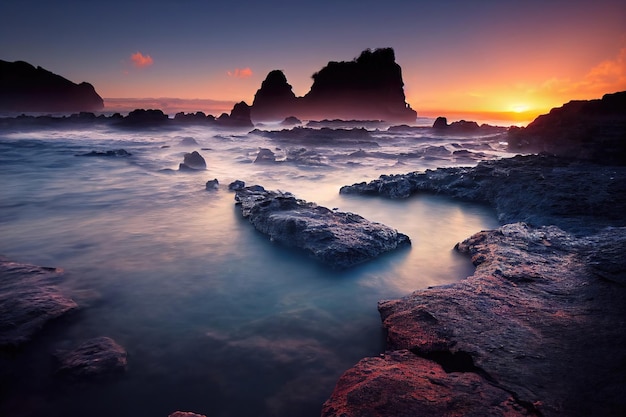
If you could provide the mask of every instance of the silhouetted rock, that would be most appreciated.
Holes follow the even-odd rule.
[[[62,293],[56,284],[62,277],[63,270],[13,262],[0,256],[0,348],[15,347],[27,341],[48,322],[77,309],[77,304]]]
[[[216,120],[217,124],[223,126],[227,127],[246,128],[250,128],[254,127],[254,126],[251,120],[251,107],[242,101],[243,102],[236,103],[231,111],[230,115],[224,113]]]
[[[183,171],[188,170],[193,170],[191,171],[200,170],[206,170],[206,162],[202,156],[196,151],[193,152],[185,154],[183,163],[179,164],[179,170]]]
[[[137,127],[139,128],[144,127],[161,126],[168,122],[169,120],[168,116],[158,109],[137,109],[132,111],[125,117],[118,122],[119,125],[129,127]]]
[[[277,121],[282,120],[292,115],[298,100],[292,90],[292,86],[288,82],[283,72],[279,70],[274,70],[269,73],[259,89],[256,93],[253,101],[251,115],[253,120],[261,120]]]
[[[91,84],[85,82],[76,84],[62,77],[40,67],[36,68],[30,64],[22,61],[10,62],[0,60],[0,111],[23,112],[64,112],[87,111],[98,111],[104,109],[104,103]]]
[[[290,127],[297,126],[302,124],[302,121],[296,117],[292,116],[285,118],[280,124],[282,125],[280,126]]]
[[[82,343],[74,349],[70,350],[60,350],[55,353],[55,356],[59,362],[58,373],[64,376],[77,379],[110,377],[116,374],[122,373],[126,370],[127,362],[127,354],[124,348],[108,337],[98,337]]]
[[[499,220],[503,223],[523,221],[535,225],[556,225],[568,231],[579,233],[608,226],[626,226],[626,167],[610,167],[546,155],[527,155],[506,159],[480,162],[476,167],[443,168],[397,175],[382,175],[377,180],[342,187],[340,192],[346,194],[350,193],[380,195],[392,198],[405,198],[416,193],[423,192],[447,195],[464,200],[488,203],[495,208]]]
[[[314,81],[310,91],[303,98],[296,98],[282,71],[277,70],[270,72],[255,96],[252,108],[252,116],[254,120],[281,120],[291,115],[301,119],[317,120],[330,118],[341,119],[376,120],[414,122],[418,114],[406,103],[401,68],[395,61],[395,54],[392,48],[381,48],[373,51],[369,50],[363,51],[359,57],[349,62],[332,62],[312,76]]]
[[[432,127],[436,129],[444,129],[448,127],[447,117],[443,117],[439,116],[441,117],[437,117]]]
[[[535,152],[546,152],[558,155],[593,161],[598,163],[626,165],[626,109],[626,91],[604,95],[601,99],[585,101],[571,101],[558,108],[552,109],[548,114],[539,116],[525,128],[510,129],[508,142],[510,150],[514,151]]]
[[[271,240],[286,246],[300,249],[315,259],[335,268],[346,268],[367,261],[384,253],[411,244],[408,236],[379,223],[371,222],[356,214],[332,211],[324,207],[295,198],[292,194],[265,190],[261,185],[245,188],[236,192],[235,199],[244,217],[249,219],[256,229],[269,236]]]
[[[174,121],[179,123],[192,124],[201,124],[213,122],[215,119],[212,115],[207,116],[204,112],[199,111],[195,113],[189,113],[187,114],[183,112],[176,113],[174,117]]]

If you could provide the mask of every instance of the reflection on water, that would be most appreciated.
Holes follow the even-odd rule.
[[[362,358],[384,351],[384,336],[376,307],[377,300],[402,296],[416,289],[455,281],[472,273],[470,261],[452,251],[454,244],[480,230],[497,226],[489,209],[424,195],[401,201],[338,195],[339,186],[371,179],[383,173],[397,173],[458,163],[451,152],[448,158],[388,158],[391,153],[414,153],[433,144],[445,146],[460,139],[373,136],[385,158],[358,157],[359,144],[338,148],[303,145],[323,155],[326,165],[316,166],[297,163],[253,164],[259,147],[283,151],[294,144],[276,143],[262,137],[186,128],[182,131],[133,133],[106,130],[49,132],[0,133],[0,253],[17,261],[62,267],[68,272],[64,285],[85,308],[76,315],[49,327],[19,355],[1,361],[11,369],[0,374],[5,380],[0,395],[0,415],[166,416],[176,410],[191,410],[211,416],[317,416],[341,373]],[[347,271],[333,271],[295,252],[271,243],[242,218],[226,185],[237,179],[291,192],[298,197],[387,224],[410,236],[413,245]],[[96,383],[66,383],[52,377],[51,351],[94,336],[110,336],[129,351],[129,370],[123,378]],[[207,161],[208,171],[200,173],[174,172],[186,151],[199,150]],[[112,158],[76,157],[82,152],[126,148],[133,156]],[[205,191],[204,182],[215,177],[221,182],[218,191]],[[180,144],[183,137],[193,137],[200,145],[191,148]],[[482,140],[467,141],[468,148],[484,147]]]

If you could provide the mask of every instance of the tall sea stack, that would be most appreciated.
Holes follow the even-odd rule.
[[[282,71],[271,71],[254,97],[252,116],[255,121],[272,120],[281,120],[290,116],[312,120],[337,119],[380,120],[396,122],[414,122],[418,114],[406,103],[401,67],[395,62],[395,54],[393,48],[363,51],[359,57],[349,62],[330,62],[322,69],[312,76],[314,82],[309,92],[302,99],[295,96]]]

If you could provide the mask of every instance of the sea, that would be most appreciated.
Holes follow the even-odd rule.
[[[256,130],[220,129],[211,125],[179,125],[131,130],[95,122],[88,125],[0,129],[0,254],[18,262],[62,268],[65,272],[59,286],[81,306],[79,311],[47,325],[33,340],[15,352],[2,353],[0,388],[0,415],[8,417],[63,416],[120,417],[140,416],[165,417],[176,410],[191,411],[213,417],[318,416],[341,374],[362,359],[384,353],[386,334],[376,307],[379,300],[399,298],[419,289],[456,282],[474,273],[470,259],[454,251],[454,245],[477,232],[499,226],[491,207],[425,194],[402,200],[339,194],[340,187],[392,174],[455,166],[474,166],[480,161],[508,156],[505,133],[444,134],[424,126],[397,130],[374,124],[306,128],[260,125]],[[291,193],[301,199],[344,212],[353,212],[409,235],[412,245],[346,270],[334,270],[300,253],[271,241],[243,218],[228,185],[235,180]],[[96,380],[71,380],[57,375],[54,353],[100,335],[111,337],[128,351],[128,367],[124,375]],[[198,151],[206,161],[207,170],[185,172],[178,169],[186,153]],[[90,153],[120,149],[127,151],[128,156],[84,156]],[[275,154],[273,160],[255,161],[263,148]],[[207,180],[218,179],[218,189],[205,189]]]

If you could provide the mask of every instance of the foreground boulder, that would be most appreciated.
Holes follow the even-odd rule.
[[[536,225],[556,225],[571,232],[586,233],[596,231],[606,226],[626,226],[626,166],[608,166],[543,154],[539,155],[519,156],[507,159],[480,162],[476,167],[454,167],[395,175],[384,175],[375,180],[342,187],[339,193],[377,195],[393,198],[406,198],[414,194],[422,192],[446,195],[465,200],[486,203],[494,207],[501,223],[524,222]]]
[[[269,236],[271,240],[289,247],[299,248],[314,258],[334,268],[346,268],[367,261],[384,253],[410,244],[409,237],[393,229],[379,223],[371,222],[356,214],[332,211],[324,207],[298,199],[289,193],[269,191],[260,186],[251,186],[236,191],[235,199],[241,208],[242,215],[252,223],[256,229]]]
[[[30,340],[47,322],[60,317],[78,308],[77,304],[71,299],[64,295],[57,285],[63,275],[63,271],[59,269],[38,266],[13,262],[0,256],[0,348],[16,347]]]
[[[183,171],[206,170],[206,161],[198,151],[192,151],[194,152],[184,154],[184,158],[183,162],[179,164],[179,170]]]
[[[58,372],[62,375],[76,379],[111,377],[116,374],[122,373],[126,370],[127,362],[127,354],[124,348],[108,337],[98,337],[82,343],[74,349],[58,351],[55,355],[59,362]]]
[[[626,251],[626,228],[609,228],[596,235],[578,238],[555,227],[533,228],[517,222],[492,231],[480,232],[458,245],[458,250],[471,256],[477,270],[473,275],[456,284],[419,290],[404,298],[379,302],[379,310],[388,334],[387,353],[380,358],[363,360],[341,378],[331,397],[324,405],[323,416],[378,416],[401,415],[438,416],[445,415],[620,416],[626,409],[626,334],[623,330],[626,313],[626,262],[624,256],[613,256]]]

